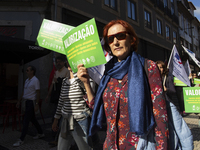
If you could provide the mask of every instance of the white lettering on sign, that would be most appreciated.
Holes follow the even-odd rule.
[[[95,31],[94,30],[94,26],[92,25],[89,26],[89,28],[87,24],[85,27],[85,28],[82,29],[70,35],[64,42],[65,48],[69,47],[70,45],[80,40],[80,39],[84,39],[85,41],[86,37],[93,35]]]
[[[194,95],[200,95],[200,89],[198,90],[185,90],[185,92],[187,96]]]

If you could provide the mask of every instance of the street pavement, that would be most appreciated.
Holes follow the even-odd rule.
[[[0,150],[57,150],[57,148],[55,147],[50,147],[48,144],[49,140],[50,142],[52,137],[51,134],[51,118],[49,117],[45,117],[45,125],[40,117],[40,115],[37,116],[39,117],[37,117],[41,126],[44,131],[45,137],[41,139],[33,140],[33,136],[36,134],[36,130],[34,126],[30,123],[29,130],[27,136],[26,136],[24,144],[19,147],[14,147],[12,146],[20,136],[21,132],[19,130],[19,126],[17,130],[12,131],[12,127],[11,123],[6,128],[4,133],[2,133],[3,129],[2,122],[4,120],[0,119]],[[184,119],[190,128],[193,135],[194,145],[194,150],[200,150],[200,135],[199,118],[198,114],[189,114],[185,116],[184,115]],[[100,144],[93,149],[95,150],[101,150],[102,148],[103,142],[105,138],[105,131],[100,131],[99,134],[100,140]],[[75,146],[70,149],[72,150],[77,150],[77,148]]]
[[[11,119],[10,117],[10,122],[8,127],[6,127],[4,133],[2,133],[3,129],[3,124],[2,126],[3,121],[1,117],[0,120],[0,150],[57,150],[57,147],[52,147],[48,144],[51,140],[52,141],[51,121],[51,117],[45,117],[45,125],[40,115],[39,113],[37,116],[38,121],[42,128],[45,135],[43,138],[35,140],[33,138],[36,134],[37,133],[35,128],[32,124],[31,122],[29,125],[28,133],[26,136],[24,142],[21,146],[17,147],[13,147],[13,145],[19,138],[21,134],[21,133],[19,130],[19,126],[17,126],[17,131],[16,128],[13,132],[12,127]],[[102,150],[103,144],[105,137],[105,131],[100,131],[99,134],[100,138],[101,136],[99,144],[95,146],[94,150]],[[69,149],[72,150],[78,150],[77,146],[73,143],[72,144],[73,146]]]

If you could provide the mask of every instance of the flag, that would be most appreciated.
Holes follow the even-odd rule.
[[[190,86],[190,82],[184,67],[181,60],[178,52],[175,45],[174,45],[171,53],[170,58],[168,62],[167,68],[168,68],[170,73],[171,73],[180,80],[189,86]]]
[[[184,65],[185,70],[188,76],[188,78],[191,73],[190,64],[189,66],[189,61],[187,60]]]
[[[195,53],[191,51],[182,45],[182,46],[185,51],[197,65],[200,69],[200,63],[195,57]]]

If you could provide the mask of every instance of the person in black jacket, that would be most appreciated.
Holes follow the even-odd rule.
[[[169,75],[168,72],[167,68],[164,62],[162,61],[157,61],[156,63],[160,71],[163,82],[163,86],[165,94],[166,99],[171,102],[176,103],[174,102],[173,101],[173,96],[176,95],[176,91],[173,80],[173,75]]]

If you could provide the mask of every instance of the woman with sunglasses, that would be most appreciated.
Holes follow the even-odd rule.
[[[78,71],[77,75],[82,82],[83,82],[87,92],[87,100],[91,108],[93,108],[93,113],[89,133],[90,136],[94,135],[98,130],[102,128],[103,123],[107,122],[107,135],[102,149],[108,150],[127,149],[125,150],[144,149],[169,149],[167,142],[168,140],[168,122],[165,99],[163,94],[162,81],[159,71],[155,62],[145,59],[136,53],[138,46],[138,38],[132,26],[123,20],[113,20],[104,27],[103,36],[105,40],[104,49],[114,57],[105,65],[105,71],[95,96],[89,84],[89,78],[87,70],[82,64],[78,64]]]

